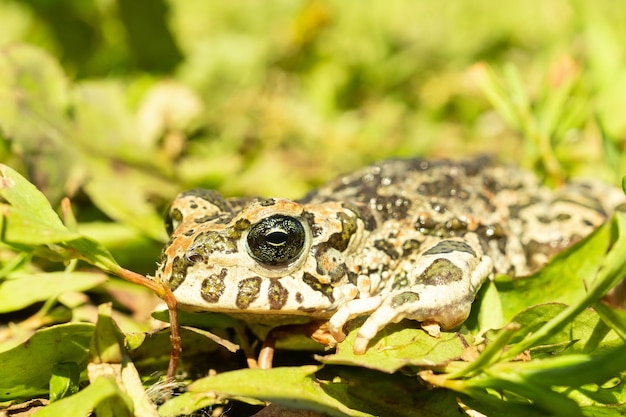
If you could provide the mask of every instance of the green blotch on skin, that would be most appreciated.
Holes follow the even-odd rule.
[[[393,308],[398,307],[407,303],[411,303],[419,301],[420,298],[418,293],[412,292],[404,292],[394,296],[391,301],[391,307]]]
[[[260,291],[261,283],[262,279],[259,277],[254,277],[240,281],[238,285],[238,291],[237,295],[236,302],[237,307],[241,309],[245,309],[249,307],[249,305],[257,299]]]
[[[278,280],[274,278],[270,280],[270,283],[268,291],[268,300],[271,310],[280,310],[286,304],[288,297],[288,291],[282,286]]]
[[[344,213],[341,212],[337,214],[337,218],[341,221],[342,227],[341,232],[333,234],[329,239],[328,242],[332,247],[340,251],[344,251],[347,247],[349,243],[350,239],[357,229],[357,219]]]
[[[323,284],[318,281],[314,276],[308,273],[303,273],[303,282],[309,286],[314,290],[320,292],[332,302],[334,302],[333,291],[333,287],[328,284]]]
[[[225,282],[225,278],[227,274],[227,269],[223,268],[219,274],[211,274],[208,278],[203,281],[201,288],[201,295],[207,302],[212,303],[217,303],[224,292],[226,287]]]
[[[169,281],[169,287],[172,291],[176,290],[185,279],[187,274],[187,270],[189,263],[182,257],[178,256],[173,259],[172,264],[172,270],[171,275]]]
[[[225,236],[216,231],[207,231],[197,235],[193,243],[190,248],[189,252],[196,252],[202,255],[217,252],[225,254],[237,253],[237,247],[236,240],[229,236]]]
[[[443,240],[432,247],[425,252],[424,255],[439,254],[448,253],[456,251],[469,253],[474,256],[476,255],[474,251],[469,244],[460,241],[452,240]]]
[[[463,274],[461,269],[448,260],[443,258],[436,259],[418,278],[418,283],[421,283],[425,285],[436,285],[440,286],[459,281],[463,279]]]

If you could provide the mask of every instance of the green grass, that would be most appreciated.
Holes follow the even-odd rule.
[[[18,172],[5,169],[0,177],[0,380],[0,407],[38,397],[55,398],[55,403],[40,410],[41,415],[83,414],[95,406],[99,415],[147,415],[150,405],[143,388],[156,383],[155,373],[167,370],[168,332],[149,333],[156,298],[149,290],[112,278],[89,265],[114,273],[120,266],[142,274],[151,274],[166,239],[161,214],[178,191],[198,186],[217,189],[225,195],[269,195],[296,198],[334,175],[389,156],[463,157],[486,153],[533,170],[551,186],[580,174],[619,184],[626,169],[625,72],[626,7],[611,1],[540,1],[505,3],[490,0],[434,2],[286,1],[260,2],[83,0],[54,2],[6,1],[0,4],[3,26],[0,36],[0,161]],[[624,409],[626,401],[623,385],[626,316],[598,302],[607,289],[624,275],[624,219],[622,215],[528,281],[564,288],[559,299],[551,299],[536,286],[500,280],[481,291],[479,307],[459,337],[448,333],[439,341],[403,324],[394,327],[378,342],[401,349],[371,349],[364,357],[351,355],[352,333],[336,353],[321,357],[322,369],[297,352],[278,352],[290,365],[265,372],[243,369],[204,379],[188,373],[189,391],[165,403],[160,414],[172,415],[201,406],[221,407],[236,398],[229,415],[251,415],[262,400],[278,406],[312,409],[330,415],[412,415],[418,408],[426,415],[458,415],[458,405],[490,415],[610,415]],[[240,353],[231,354],[196,332],[183,330],[184,363],[206,368],[246,368]],[[241,324],[219,317],[184,317],[194,327],[208,327],[221,336],[241,341]],[[111,384],[105,373],[122,378],[124,391]],[[68,195],[73,210],[60,204]],[[485,340],[477,336],[490,327]]]

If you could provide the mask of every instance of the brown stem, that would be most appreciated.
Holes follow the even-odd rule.
[[[163,299],[167,305],[170,319],[170,338],[171,346],[170,359],[168,367],[167,376],[167,380],[173,380],[176,373],[176,369],[182,352],[182,344],[177,312],[177,301],[170,288],[157,281],[153,280],[129,270],[120,267],[110,271],[115,275],[125,280],[148,288],[155,292],[157,296]]]
[[[169,287],[164,287],[165,291],[164,300],[168,308],[170,319],[170,336],[171,348],[170,359],[168,367],[167,378],[169,380],[174,380],[176,370],[182,351],[182,342],[181,338],[177,312],[177,302],[172,292]]]
[[[265,339],[262,347],[260,351],[257,363],[260,369],[271,369],[273,361],[276,339],[284,332],[280,330],[274,331],[277,329],[272,329],[268,334]]]

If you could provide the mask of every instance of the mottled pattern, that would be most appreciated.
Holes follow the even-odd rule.
[[[201,295],[203,299],[210,303],[214,304],[218,302],[223,294],[226,287],[225,279],[227,275],[227,269],[222,269],[219,274],[209,274],[207,278],[203,282],[201,288]]]
[[[164,250],[155,279],[167,283],[183,308],[238,314],[248,320],[272,322],[277,316],[300,322],[303,317],[328,321],[328,328],[336,341],[342,341],[344,324],[358,316],[368,316],[358,335],[354,348],[356,352],[363,352],[372,338],[387,324],[407,318],[448,329],[456,327],[467,318],[476,293],[484,281],[496,273],[526,275],[545,263],[550,256],[584,237],[597,227],[624,198],[620,190],[598,183],[572,183],[556,190],[544,188],[532,174],[514,168],[492,164],[489,159],[481,158],[462,162],[414,159],[385,161],[337,178],[297,201],[278,198],[224,198],[214,191],[194,190],[183,193],[173,202],[168,215],[168,228],[172,237]]]

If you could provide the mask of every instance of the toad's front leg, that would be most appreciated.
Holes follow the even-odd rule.
[[[445,239],[436,243],[414,259],[401,263],[396,271],[407,276],[406,284],[401,287],[397,284],[385,286],[382,290],[370,297],[356,299],[348,302],[333,315],[329,322],[329,329],[334,338],[339,341],[345,338],[343,327],[350,319],[371,313],[359,331],[353,347],[355,353],[360,354],[365,352],[370,341],[387,325],[407,318],[421,322],[425,325],[437,325],[444,329],[454,329],[467,319],[476,293],[484,281],[493,271],[493,263],[490,257],[484,255],[476,241],[472,242],[465,239]]]

